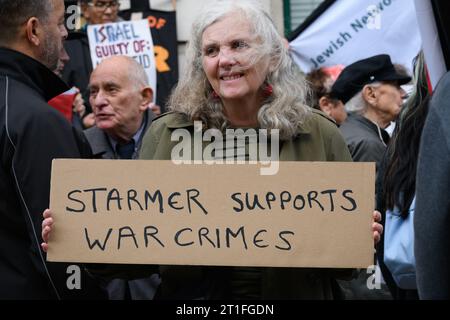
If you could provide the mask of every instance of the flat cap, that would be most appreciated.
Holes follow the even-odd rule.
[[[400,86],[411,81],[411,77],[403,75],[397,72],[391,61],[390,56],[386,54],[381,54],[366,59],[360,60],[349,65],[342,71],[332,87],[330,97],[341,100],[344,104],[354,97],[358,92],[362,90],[365,85],[376,82],[391,81],[397,81]]]

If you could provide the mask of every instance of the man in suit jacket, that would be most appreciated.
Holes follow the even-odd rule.
[[[95,117],[96,126],[84,131],[86,136],[90,143],[94,154],[105,159],[136,159],[139,153],[141,141],[154,116],[148,106],[152,102],[153,92],[149,85],[147,76],[141,65],[131,58],[123,56],[116,56],[104,60],[94,71],[91,76],[89,85],[90,95],[89,99],[92,106]]]
[[[97,66],[91,76],[89,85],[90,95],[90,102],[95,116],[96,126],[86,130],[84,132],[91,146],[94,156],[105,159],[134,159],[138,158],[142,140],[154,117],[148,106],[152,102],[153,92],[149,85],[148,79],[142,66],[133,59],[125,56],[116,56],[107,59]],[[149,278],[129,281],[120,279],[110,280],[107,286],[110,299],[152,299],[159,284],[159,278],[156,274]]]

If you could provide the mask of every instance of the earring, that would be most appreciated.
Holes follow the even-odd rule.
[[[263,94],[266,98],[272,96],[273,92],[273,86],[270,84],[266,84],[263,89]]]
[[[219,100],[220,98],[218,94],[213,90],[211,94],[212,99],[215,100]]]

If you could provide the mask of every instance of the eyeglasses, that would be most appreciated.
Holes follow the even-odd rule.
[[[94,3],[90,2],[89,1],[88,5],[94,7],[99,10],[105,10],[108,8],[116,9],[119,5],[119,2],[117,1],[104,2],[102,1],[98,1]]]

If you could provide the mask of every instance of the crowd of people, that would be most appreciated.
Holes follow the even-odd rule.
[[[0,0],[0,148],[1,152],[0,195],[0,299],[203,299],[257,300],[263,299],[448,299],[450,295],[450,262],[448,257],[450,200],[446,193],[450,185],[450,143],[448,95],[449,77],[445,76],[433,94],[428,86],[425,60],[422,53],[418,53],[412,75],[405,74],[405,68],[394,64],[389,55],[380,54],[343,66],[321,68],[305,75],[291,59],[285,40],[280,36],[268,14],[254,1],[218,0],[204,7],[194,23],[186,55],[186,66],[164,109],[170,111],[159,116],[159,107],[152,104],[153,92],[143,67],[132,58],[121,56],[109,57],[94,68],[90,59],[86,25],[119,21],[117,0],[81,0],[81,7],[86,24],[78,33],[68,34],[64,24],[64,0]],[[377,163],[376,210],[373,214],[372,235],[376,251],[374,258],[384,277],[378,288],[368,288],[367,271],[350,269],[126,265],[81,265],[83,289],[72,291],[66,287],[67,263],[48,263],[45,257],[52,232],[56,227],[49,206],[51,162],[58,158],[173,160],[172,131],[182,128],[194,136],[194,121],[201,121],[205,129],[248,128],[278,130],[281,142],[278,159],[282,161],[310,161],[373,162]],[[75,89],[68,116],[57,107],[65,100],[58,98]],[[413,82],[413,90],[408,96],[402,86]]]

